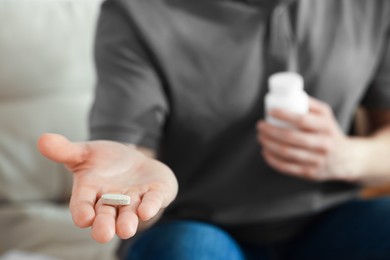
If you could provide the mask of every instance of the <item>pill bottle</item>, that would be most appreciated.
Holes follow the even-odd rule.
[[[291,128],[292,126],[286,122],[276,119],[269,115],[269,111],[276,108],[282,109],[294,113],[300,114],[304,114],[308,112],[308,96],[304,90],[304,81],[301,75],[297,73],[293,72],[280,72],[274,74],[270,76],[268,80],[268,84],[269,90],[265,97],[265,103],[266,121],[274,125],[281,127],[287,127]]]

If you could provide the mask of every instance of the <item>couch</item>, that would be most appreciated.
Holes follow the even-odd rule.
[[[118,240],[102,246],[90,238],[90,229],[78,229],[73,224],[68,207],[68,203],[71,191],[72,177],[62,166],[49,161],[41,156],[36,148],[36,142],[41,133],[52,132],[63,134],[75,142],[87,139],[87,119],[89,107],[93,96],[93,88],[96,77],[93,64],[93,38],[100,0],[0,0],[0,256],[11,250],[21,250],[25,252],[39,253],[59,259],[103,259],[107,260],[114,259]]]

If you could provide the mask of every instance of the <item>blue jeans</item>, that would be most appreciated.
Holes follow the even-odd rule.
[[[219,227],[202,222],[181,220],[162,223],[155,226],[136,237],[129,249],[127,259],[132,260],[219,260],[272,259],[295,260],[319,260],[323,259],[342,260],[369,260],[390,259],[390,197],[372,200],[355,200],[347,203],[327,213],[317,222],[294,239],[276,245],[260,246],[248,246],[241,244]]]

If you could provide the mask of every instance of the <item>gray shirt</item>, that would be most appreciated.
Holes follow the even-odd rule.
[[[305,77],[305,90],[311,95],[330,104],[342,130],[349,133],[355,110],[361,104],[372,107],[390,107],[390,0],[307,0],[283,2],[275,9],[271,1],[185,0],[108,0],[103,5],[97,31],[96,50],[98,81],[90,122],[92,139],[106,139],[132,143],[158,150],[159,159],[171,167],[179,180],[179,196],[166,212],[167,217],[205,220],[226,226],[259,224],[310,215],[342,202],[356,195],[356,187],[347,183],[331,181],[318,183],[287,176],[269,167],[261,155],[255,129],[256,122],[264,117],[264,95],[267,90],[266,80],[271,73],[283,70],[296,70]]]

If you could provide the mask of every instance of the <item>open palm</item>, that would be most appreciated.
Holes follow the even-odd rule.
[[[123,239],[127,239],[136,233],[139,221],[147,221],[156,216],[159,211],[169,205],[174,199],[178,190],[176,178],[170,169],[160,162],[144,155],[132,146],[112,141],[93,141],[81,143],[72,143],[62,136],[54,134],[43,134],[38,141],[38,148],[43,155],[56,162],[62,163],[73,173],[73,188],[70,203],[70,208],[74,222],[78,226],[83,228],[92,226],[92,237],[99,242],[108,242],[116,234]],[[114,206],[101,204],[100,198],[103,193],[112,193],[125,194],[131,196],[131,203],[127,206]]]

